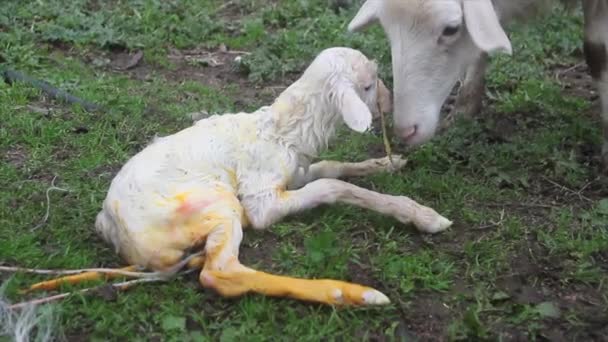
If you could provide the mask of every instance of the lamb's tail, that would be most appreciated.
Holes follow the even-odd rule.
[[[57,315],[53,306],[48,305],[40,306],[32,304],[16,309],[11,308],[9,301],[4,296],[5,289],[8,281],[0,286],[0,339],[7,338],[11,341],[19,342],[40,341],[45,342],[54,340],[59,336],[55,336],[57,325]]]

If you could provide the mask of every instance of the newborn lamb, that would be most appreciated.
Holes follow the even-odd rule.
[[[238,296],[250,292],[330,304],[368,305],[389,303],[389,299],[379,291],[363,286],[335,280],[309,280],[273,275],[252,269],[241,264],[238,257],[244,226],[263,230],[288,215],[325,204],[341,202],[376,211],[393,217],[403,223],[412,223],[423,232],[434,233],[446,229],[452,223],[432,209],[421,205],[406,197],[381,194],[335,179],[341,177],[366,175],[392,168],[388,158],[372,159],[356,163],[324,161],[310,165],[310,161],[324,149],[341,121],[355,131],[364,132],[371,126],[373,113],[390,110],[390,94],[377,75],[377,65],[357,50],[346,48],[329,48],[320,53],[299,79],[282,93],[271,106],[263,107],[253,113],[226,114],[209,117],[173,135],[157,139],[127,162],[114,179],[96,221],[96,229],[129,263],[159,271],[169,269],[192,252],[204,251],[201,257],[191,260],[189,266],[202,268],[199,279],[203,287],[212,288],[224,296]],[[393,156],[394,166],[402,167],[406,160]]]

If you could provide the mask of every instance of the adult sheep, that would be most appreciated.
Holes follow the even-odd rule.
[[[349,31],[358,31],[371,24],[378,22],[382,25],[391,43],[392,61],[394,81],[394,120],[395,134],[408,145],[415,146],[430,140],[435,134],[439,123],[441,107],[459,78],[465,75],[455,110],[471,115],[479,111],[484,90],[484,81],[488,55],[495,53],[512,53],[511,43],[502,26],[514,19],[548,9],[555,0],[367,0],[349,24]],[[584,14],[584,50],[587,63],[600,95],[604,140],[602,151],[604,166],[608,165],[608,0],[581,0]],[[571,5],[577,0],[560,0]]]

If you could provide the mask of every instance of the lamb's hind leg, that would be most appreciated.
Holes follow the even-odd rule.
[[[597,87],[599,93],[601,105],[601,116],[603,128],[603,141],[602,152],[604,167],[608,173],[608,0],[586,0],[582,2],[584,11],[585,25],[584,51],[587,63],[591,74]]]
[[[214,289],[223,296],[228,297],[240,296],[249,292],[253,292],[270,296],[285,297],[328,304],[347,304],[362,305],[385,304],[389,303],[388,298],[378,291],[371,288],[355,284],[333,280],[311,280],[274,275],[254,270],[239,263],[238,256],[238,250],[242,236],[242,229],[240,219],[224,219],[214,229],[208,237],[206,245],[206,259],[204,268],[200,275],[200,281],[203,286]]]

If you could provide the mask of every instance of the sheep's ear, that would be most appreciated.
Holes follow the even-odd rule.
[[[489,54],[497,52],[502,52],[511,55],[512,51],[511,43],[501,25],[491,0],[463,0],[463,8],[465,23],[474,43],[483,51]]]
[[[372,113],[356,92],[352,87],[347,86],[339,90],[342,96],[341,97],[339,106],[338,106],[344,121],[348,127],[357,132],[364,132],[369,129],[372,123]]]
[[[367,0],[361,7],[355,17],[351,21],[348,26],[348,30],[351,32],[356,32],[362,30],[368,26],[374,23],[378,20],[378,13],[380,6],[380,2],[383,0]]]

